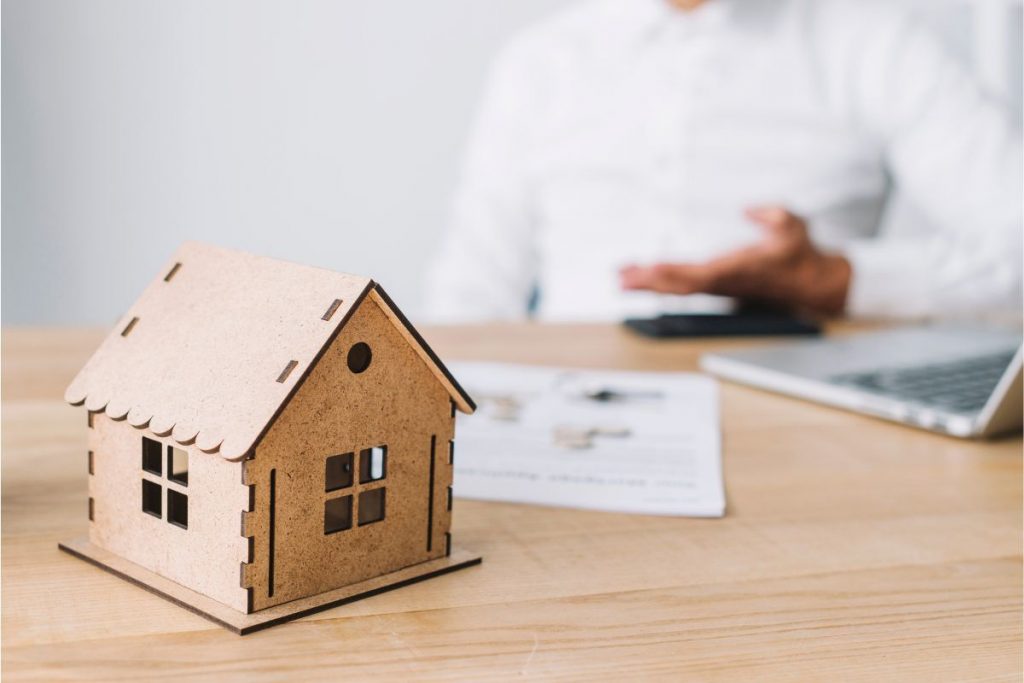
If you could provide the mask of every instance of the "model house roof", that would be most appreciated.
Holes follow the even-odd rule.
[[[473,412],[475,404],[383,291],[369,278],[309,267],[192,242],[184,244],[124,316],[68,387],[66,401],[144,429],[232,460],[243,458],[256,444],[321,355],[365,297],[375,296],[390,318],[445,387],[459,410]]]

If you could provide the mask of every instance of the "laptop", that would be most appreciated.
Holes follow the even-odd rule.
[[[699,361],[703,370],[729,380],[958,437],[985,438],[1022,429],[1022,340],[1019,332],[947,327],[920,327],[786,343],[737,351],[706,354]]]

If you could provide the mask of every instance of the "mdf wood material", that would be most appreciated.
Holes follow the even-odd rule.
[[[141,428],[147,426],[185,446],[194,443],[200,450],[236,461],[249,452],[326,344],[374,284],[369,278],[327,271],[195,242],[184,243],[111,331],[64,392],[65,400]]]
[[[64,393],[65,401],[145,429],[231,460],[240,460],[250,453],[340,329],[367,296],[375,300],[463,412],[472,413],[473,402],[382,289],[369,278],[305,266],[194,242],[183,244],[72,380]]]
[[[438,506],[451,486],[451,463],[437,464],[437,446],[452,443],[456,410],[474,411],[473,401],[379,285],[364,277],[337,273],[191,242],[182,245],[64,391],[65,401],[88,410],[89,539],[94,549],[116,554],[147,571],[132,580],[144,584],[149,574],[162,576],[199,595],[246,613],[317,595],[449,554],[451,509]]]
[[[444,494],[452,479],[451,466],[432,449],[432,443],[443,444],[445,456],[455,427],[448,393],[374,298],[367,298],[332,343],[245,465],[245,482],[254,486],[256,510],[246,515],[246,535],[254,536],[255,560],[244,567],[247,587],[253,587],[253,609],[257,610],[343,586],[445,555],[451,516],[444,504]],[[352,454],[351,485],[325,492],[325,464],[328,456]],[[324,534],[324,502],[346,499],[351,506],[351,529]],[[387,446],[382,480],[361,482],[362,450],[377,446]],[[363,525],[357,520],[365,494],[378,489],[384,489],[384,519]],[[346,365],[349,350],[359,343],[369,343],[373,360],[364,372],[351,373]],[[269,486],[272,470],[275,477],[275,541],[272,550],[268,540],[271,508]],[[275,569],[270,583],[270,551]]]
[[[93,502],[93,520],[89,527],[89,539],[93,544],[243,612],[247,610],[247,592],[240,586],[238,566],[247,555],[247,544],[239,533],[239,516],[248,504],[248,492],[241,482],[241,464],[227,461],[217,455],[204,453],[194,447],[184,447],[147,429],[140,430],[112,420],[104,413],[91,414],[93,427],[86,430],[89,450],[93,453],[93,473],[87,476],[90,498]],[[166,459],[169,444],[188,454],[188,484],[172,481]],[[161,470],[159,475],[142,469],[142,449],[143,437],[157,444]],[[174,492],[185,497],[188,512],[187,529],[170,522],[169,501]],[[147,485],[156,491],[160,506],[160,515],[143,512],[142,487]],[[82,423],[87,416],[78,411]]]
[[[1016,681],[1021,679],[1021,439],[968,443],[728,384],[721,388],[728,515],[722,520],[657,518],[455,500],[454,538],[488,559],[479,567],[386,593],[242,639],[151,594],[57,551],[58,540],[82,534],[87,526],[87,456],[82,413],[61,403],[64,387],[103,336],[98,331],[6,330],[3,340],[3,673],[6,680],[335,680],[486,679],[835,680]],[[657,342],[639,339],[613,326],[501,326],[425,329],[424,336],[444,359],[492,359],[583,367],[692,370],[701,351],[751,342]]]
[[[341,587],[248,614],[231,608],[194,591],[90,543],[87,538],[82,537],[59,543],[60,550],[90,563],[190,611],[239,635],[245,635],[296,619],[475,565],[480,564],[482,558],[467,551],[457,550],[446,556],[409,566]]]

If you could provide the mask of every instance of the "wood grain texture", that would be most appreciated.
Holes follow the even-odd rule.
[[[456,501],[455,538],[487,559],[480,566],[241,638],[58,551],[56,542],[86,528],[86,466],[81,413],[61,403],[62,389],[102,336],[87,330],[7,330],[3,342],[3,673],[6,680],[410,680],[586,679],[591,680],[897,680],[1018,681],[1021,677],[1021,438],[988,443],[963,442],[731,385],[723,385],[722,405],[728,516],[721,520],[673,519]],[[495,359],[588,367],[693,370],[699,352],[745,342],[654,342],[638,339],[612,326],[504,326],[424,329],[424,335],[443,359]]]

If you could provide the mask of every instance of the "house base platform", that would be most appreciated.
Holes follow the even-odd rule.
[[[59,544],[60,549],[164,598],[237,634],[243,635],[421,581],[482,563],[481,557],[465,550],[454,548],[449,556],[408,567],[358,583],[247,614],[240,612],[189,589],[90,543],[87,537],[80,537]]]

